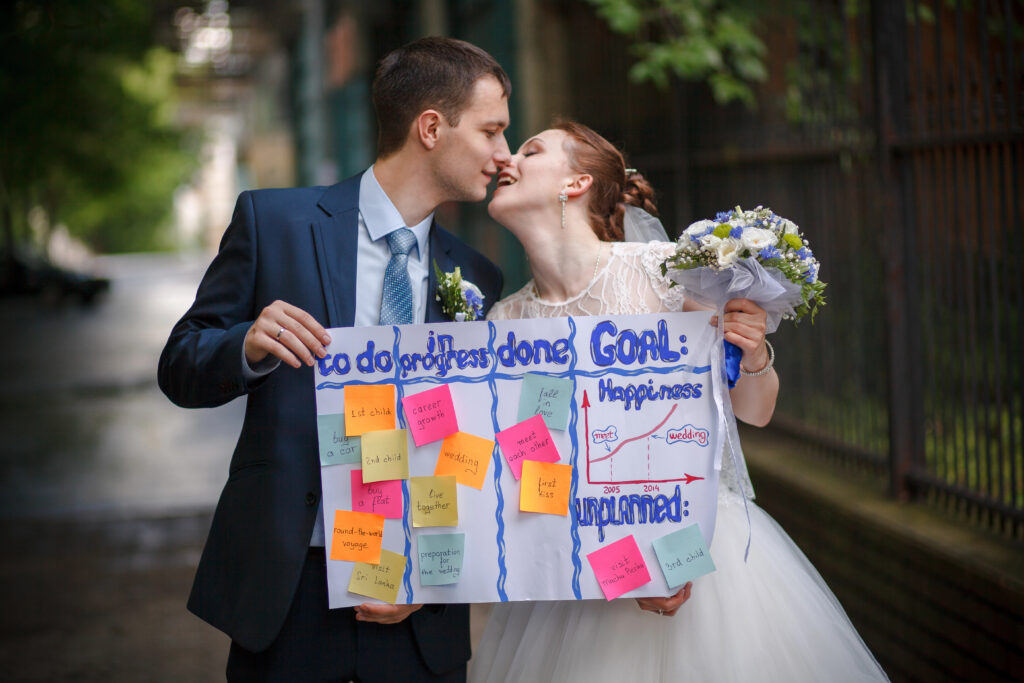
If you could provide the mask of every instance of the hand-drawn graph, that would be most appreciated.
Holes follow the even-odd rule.
[[[590,427],[590,399],[584,389],[581,406],[584,414],[587,482],[593,484],[616,484],[682,482],[688,484],[704,478],[686,472],[687,454],[693,448],[702,449],[708,446],[709,430],[689,424],[679,428],[670,426],[678,423],[678,403],[665,404],[665,412],[637,416],[638,424],[598,426]],[[625,431],[636,429],[636,433],[627,436]]]

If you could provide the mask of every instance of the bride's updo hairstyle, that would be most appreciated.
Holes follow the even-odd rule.
[[[628,173],[623,154],[613,145],[586,125],[571,121],[564,121],[554,124],[551,128],[563,131],[568,137],[565,149],[571,167],[575,172],[589,174],[594,179],[588,193],[590,224],[596,235],[603,241],[622,241],[624,236],[623,221],[625,206],[630,205],[640,207],[654,216],[658,215],[654,200],[654,190],[642,174],[630,169]]]

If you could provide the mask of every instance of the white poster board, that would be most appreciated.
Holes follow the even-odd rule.
[[[328,356],[316,365],[315,385],[318,419],[345,416],[345,385],[395,385],[397,429],[409,426],[400,399],[446,384],[450,390],[460,431],[488,439],[519,422],[521,394],[527,380],[561,379],[569,389],[565,427],[548,429],[560,463],[573,467],[566,515],[520,511],[520,487],[500,446],[493,448],[482,489],[457,485],[458,526],[414,527],[410,507],[410,481],[401,481],[402,518],[384,520],[383,548],[406,557],[397,603],[452,603],[605,598],[586,555],[632,534],[649,569],[650,582],[625,594],[629,597],[671,594],[652,547],[652,541],[696,522],[709,546],[713,534],[723,437],[721,355],[708,312],[630,315],[332,329]],[[372,600],[348,590],[354,562],[331,559],[335,510],[352,510],[351,471],[362,465],[347,463],[321,467],[330,608],[347,607]],[[420,574],[419,540],[423,535],[465,533],[463,563],[456,583],[425,585]],[[408,436],[408,468],[412,477],[434,475],[442,440],[417,447]],[[320,428],[322,462],[345,434]],[[543,411],[543,391],[535,398]]]

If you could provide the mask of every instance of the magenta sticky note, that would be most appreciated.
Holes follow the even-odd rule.
[[[352,510],[358,512],[378,514],[390,519],[403,519],[403,498],[401,480],[378,481],[364,484],[362,480],[362,469],[353,469],[350,474],[351,478],[351,488]]]
[[[611,600],[649,582],[651,579],[644,559],[633,536],[630,535],[605,547],[588,554],[587,558],[607,600]]]
[[[516,480],[521,479],[522,463],[525,459],[544,462],[557,462],[561,460],[542,415],[539,414],[495,434],[495,438]]]
[[[443,385],[417,394],[404,397],[402,401],[407,420],[409,430],[417,447],[446,437],[459,431],[449,385]]]

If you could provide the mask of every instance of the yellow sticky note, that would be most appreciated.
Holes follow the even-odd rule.
[[[356,436],[368,431],[395,429],[395,386],[390,384],[382,385],[345,385],[344,390],[345,422],[346,436]]]
[[[334,527],[330,531],[332,541],[330,558],[334,560],[376,563],[380,561],[382,547],[384,515],[343,510],[335,510]]]
[[[572,475],[572,465],[525,460],[522,468],[520,504],[520,511],[545,513],[566,516],[568,512]]]
[[[410,496],[414,527],[458,526],[457,484],[455,476],[426,476],[424,477],[411,477],[410,482]]]
[[[407,429],[364,432],[361,437],[362,480],[364,484],[374,482],[409,478]]]
[[[478,489],[482,488],[492,455],[495,441],[462,432],[457,432],[444,439],[435,469],[434,476],[454,475],[458,483]]]
[[[377,599],[391,604],[395,603],[404,572],[407,558],[403,555],[382,549],[379,564],[371,564],[358,562],[354,565],[348,588],[349,592]]]

